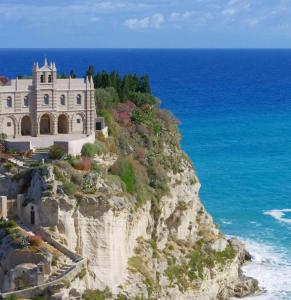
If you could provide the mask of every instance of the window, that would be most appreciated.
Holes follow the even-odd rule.
[[[8,108],[11,108],[12,106],[12,99],[10,96],[8,97],[7,98],[6,104]]]
[[[80,124],[81,123],[81,119],[77,119],[77,123]]]
[[[52,81],[52,75],[49,75],[48,78],[48,82],[51,83]]]
[[[40,78],[40,82],[43,83],[44,83],[44,75],[41,75]]]
[[[46,94],[44,96],[44,103],[45,105],[49,105],[49,96],[50,95]]]
[[[77,100],[77,104],[80,105],[82,104],[82,98],[80,94],[78,94],[76,100]]]
[[[29,101],[28,96],[25,96],[24,99],[24,107],[28,107],[29,105]]]
[[[7,127],[11,127],[12,125],[12,123],[11,122],[7,122]]]
[[[66,104],[66,100],[65,95],[61,95],[60,100],[61,105],[65,105]]]

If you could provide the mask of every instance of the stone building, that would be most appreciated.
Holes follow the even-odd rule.
[[[96,115],[94,95],[94,85],[92,79],[73,78],[61,79],[57,78],[57,70],[54,62],[49,64],[46,59],[44,65],[40,68],[36,62],[32,70],[32,78],[28,79],[21,79],[17,78],[0,85],[0,133],[5,133],[10,138],[16,138],[22,136],[28,136],[37,137],[41,135],[74,134],[84,134],[88,135],[95,132],[96,120]]]

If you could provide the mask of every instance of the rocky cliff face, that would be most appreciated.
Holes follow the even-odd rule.
[[[158,206],[148,201],[138,208],[134,205],[133,196],[124,192],[119,181],[113,181],[107,177],[99,175],[93,179],[96,189],[95,194],[85,195],[78,199],[74,199],[62,193],[56,193],[50,196],[41,197],[39,201],[40,220],[46,220],[49,215],[58,216],[57,221],[50,226],[55,225],[54,229],[55,235],[70,248],[89,260],[87,276],[81,283],[79,279],[73,283],[71,287],[81,293],[87,289],[98,289],[102,290],[107,286],[114,294],[124,295],[128,298],[141,297],[152,299],[228,299],[232,296],[244,296],[254,292],[257,288],[257,282],[251,278],[246,278],[241,274],[240,267],[249,257],[240,243],[235,241],[227,241],[213,223],[211,216],[206,212],[199,198],[199,192],[200,184],[188,160],[183,159],[179,174],[170,174],[169,192],[162,197]],[[34,171],[31,183],[39,179],[39,171]],[[46,178],[44,182],[53,180]],[[44,172],[49,175],[53,172]]]
[[[98,145],[100,153],[87,171],[83,171],[88,162],[73,158],[31,171],[27,185],[25,203],[29,209],[33,202],[39,225],[52,232],[57,239],[79,254],[88,259],[87,275],[83,280],[77,279],[69,287],[76,293],[82,293],[86,290],[104,290],[107,286],[114,295],[106,298],[127,299],[227,299],[233,296],[243,297],[257,290],[257,282],[241,275],[240,266],[250,258],[239,241],[228,241],[218,229],[200,201],[199,196],[200,183],[189,160],[179,147],[180,135],[174,118],[169,113],[151,105],[138,105],[130,101],[116,105],[104,113],[110,134],[109,139],[99,138]],[[67,299],[68,288],[64,288],[63,299]]]

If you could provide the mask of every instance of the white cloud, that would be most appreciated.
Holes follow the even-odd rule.
[[[125,20],[124,25],[128,27],[130,29],[145,29],[150,27],[155,28],[160,28],[161,26],[165,21],[165,19],[163,15],[159,13],[158,13],[149,17],[145,17],[140,19],[136,18],[129,19]]]
[[[193,13],[192,11],[186,11],[184,12],[173,12],[171,13],[169,18],[170,20],[171,21],[175,22],[187,19],[191,17]]]
[[[163,15],[159,13],[155,14],[151,17],[151,23],[152,27],[156,28],[160,28],[161,26],[165,21],[165,19]]]
[[[149,17],[144,17],[146,18],[139,19],[135,18],[131,19],[127,19],[124,23],[128,28],[133,29],[141,29],[148,28],[150,23],[150,21]]]

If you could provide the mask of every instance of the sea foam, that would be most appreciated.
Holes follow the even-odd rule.
[[[291,224],[291,219],[285,218],[286,213],[290,213],[291,211],[291,209],[272,209],[274,210],[265,211],[264,213],[265,215],[269,215],[275,219],[281,222],[287,223]]]
[[[273,246],[243,239],[247,249],[251,254],[253,258],[252,262],[243,266],[243,271],[246,275],[257,279],[261,288],[265,290],[265,291],[262,295],[254,297],[249,297],[246,299],[263,300],[291,300],[291,287],[290,283],[291,273],[291,261],[288,260],[288,256],[280,249],[277,249]]]

